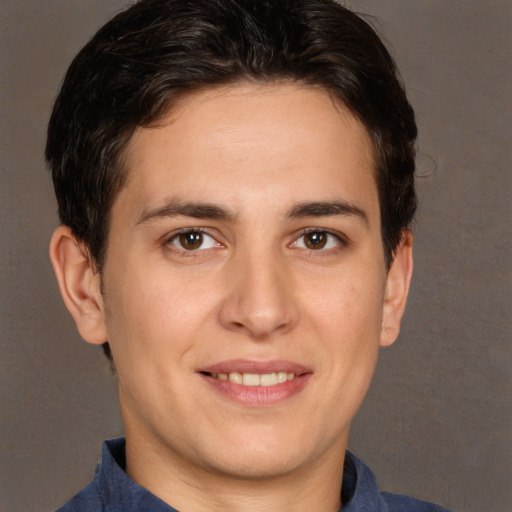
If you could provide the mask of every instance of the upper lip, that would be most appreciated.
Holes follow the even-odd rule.
[[[236,372],[241,373],[264,374],[282,372],[293,373],[296,375],[302,375],[308,373],[312,373],[311,369],[297,363],[285,360],[273,360],[263,361],[240,359],[234,359],[216,363],[199,369],[199,372],[206,373],[231,373]]]

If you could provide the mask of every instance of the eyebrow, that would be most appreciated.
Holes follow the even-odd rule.
[[[171,201],[159,207],[143,210],[135,225],[139,225],[155,219],[167,218],[181,216],[203,219],[232,220],[235,217],[233,213],[217,205],[208,203]]]
[[[155,208],[147,209],[143,210],[136,223],[138,225],[157,219],[168,218],[180,216],[202,219],[229,220],[233,220],[235,216],[232,212],[215,204],[199,202],[192,202],[170,201],[163,205]],[[296,219],[310,217],[321,217],[341,215],[358,217],[368,225],[368,217],[365,211],[358,207],[345,201],[335,201],[305,202],[297,204],[288,212],[287,217],[292,219]]]
[[[291,209],[288,215],[289,218],[295,219],[307,217],[319,217],[341,215],[358,217],[368,225],[368,217],[365,211],[349,202],[337,200],[339,201],[306,202],[298,204]]]

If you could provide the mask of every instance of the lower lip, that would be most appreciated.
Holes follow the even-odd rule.
[[[200,374],[203,379],[218,392],[231,400],[247,406],[259,407],[272,405],[280,403],[290,398],[303,390],[312,374],[308,373],[296,377],[283,383],[279,383],[271,386],[246,386],[234,383],[227,380],[222,380],[202,374]]]

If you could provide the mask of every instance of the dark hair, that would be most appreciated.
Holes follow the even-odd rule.
[[[250,80],[260,82],[291,81],[323,88],[344,105],[364,124],[374,143],[384,252],[388,267],[404,230],[410,226],[416,207],[414,184],[414,144],[417,133],[413,111],[408,102],[394,62],[375,32],[365,21],[333,0],[140,0],[106,24],[80,52],[70,66],[54,106],[48,129],[46,156],[52,174],[61,220],[87,248],[97,270],[101,272],[106,250],[111,205],[125,178],[121,163],[122,151],[136,127],[149,125],[165,114],[174,101],[193,90]]]

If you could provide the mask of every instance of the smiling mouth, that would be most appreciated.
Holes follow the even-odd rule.
[[[313,375],[312,369],[292,361],[280,360],[259,361],[246,359],[234,359],[217,363],[210,366],[198,369],[198,373],[215,392],[233,402],[240,404],[245,407],[257,408],[271,406],[283,403],[299,393],[305,388]]]
[[[232,383],[250,387],[261,386],[268,387],[294,380],[297,374],[284,371],[279,372],[274,372],[262,374],[233,372],[228,373],[220,372],[218,373],[200,372],[204,375],[222,381],[228,381]]]

